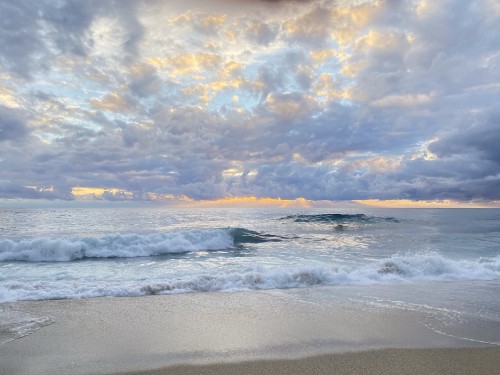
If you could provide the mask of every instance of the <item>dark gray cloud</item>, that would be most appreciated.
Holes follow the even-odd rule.
[[[55,199],[68,200],[74,199],[71,193],[71,189],[65,189],[61,190],[55,189],[51,186],[46,188],[40,188],[28,187],[16,184],[11,182],[5,181],[0,180],[0,198],[15,199],[21,198],[22,199],[47,199],[51,200]]]
[[[35,71],[42,69],[50,69],[52,59],[60,54],[70,53],[81,56],[85,55],[88,47],[83,39],[86,31],[92,21],[98,2],[90,1],[83,2],[75,1],[48,1],[44,2],[27,0],[19,2],[0,2],[0,12],[3,22],[0,23],[0,58],[4,65],[12,72],[24,77],[29,77]]]
[[[29,132],[29,128],[26,124],[26,119],[22,112],[17,110],[6,107],[0,105],[0,142],[10,140],[15,140],[23,137]]]
[[[44,53],[44,47],[41,42],[36,31],[36,22],[40,8],[39,1],[34,1],[12,2],[4,1],[0,3],[0,12],[2,19],[0,23],[0,60],[4,66],[12,71],[21,75],[26,75],[37,62],[33,57],[36,53]]]
[[[457,127],[429,146],[429,150],[436,154],[436,158],[417,157],[404,159],[396,169],[384,172],[356,167],[355,161],[343,161],[336,166],[324,164],[319,168],[293,161],[281,164],[261,166],[259,172],[252,183],[258,185],[263,193],[270,191],[277,193],[282,188],[281,196],[288,198],[298,197],[306,188],[310,197],[316,199],[432,199],[443,199],[470,200],[474,199],[497,200],[500,186],[500,166],[499,141],[500,131],[498,110],[492,110],[478,115],[468,116],[455,123]]]
[[[418,190],[409,190],[407,194],[422,196],[426,199],[432,199],[433,196],[450,197],[457,199],[467,199],[480,198],[493,200],[498,199],[500,184],[500,114],[497,109],[492,109],[475,116],[466,116],[458,121],[455,128],[430,145],[429,150],[437,155],[437,159],[408,161],[398,178],[404,177],[407,181],[413,178],[420,181],[422,187]]]
[[[150,65],[145,64],[141,65],[137,65],[133,66],[129,75],[129,88],[130,92],[137,96],[142,98],[151,96],[158,93],[162,88],[162,80],[158,75],[156,70]]]
[[[487,169],[491,172],[496,172],[500,171],[500,112],[498,108],[494,108],[478,116],[466,116],[460,120],[457,128],[444,136],[439,141],[432,143],[429,150],[436,154],[441,158],[447,158],[459,155],[473,155],[479,160],[496,164],[499,169]]]
[[[94,40],[88,38],[88,30],[92,23],[97,17],[112,16],[122,23],[128,31],[128,36],[123,45],[128,58],[134,59],[138,53],[137,49],[144,32],[143,27],[135,16],[135,1],[108,1],[104,2],[91,0],[87,1],[68,0],[60,1],[51,0],[42,2],[34,0],[16,2],[0,2],[0,11],[2,21],[0,25],[0,60],[5,67],[12,72],[26,78],[31,76],[35,72],[42,70],[50,70],[52,61],[62,54],[69,54],[84,58],[93,47]]]
[[[41,8],[39,14],[39,20],[42,24],[40,33],[47,33],[49,38],[60,53],[71,53],[80,56],[86,56],[89,47],[83,39],[86,31],[93,20],[95,14],[95,10],[98,5],[96,1],[85,1],[67,0],[63,2],[49,2],[50,6]]]

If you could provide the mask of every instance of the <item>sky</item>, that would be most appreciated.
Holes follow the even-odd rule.
[[[127,201],[218,201],[244,199],[250,202],[281,198],[281,202],[328,201],[421,201],[498,203],[500,199],[500,3],[496,0],[340,0],[336,1],[222,0],[130,0],[108,1],[84,0],[0,0],[0,200],[35,199]]]

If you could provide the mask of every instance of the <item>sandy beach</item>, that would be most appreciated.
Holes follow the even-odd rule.
[[[500,349],[479,349],[475,348],[459,349],[391,349],[335,354],[303,358],[294,360],[274,360],[198,366],[175,366],[155,370],[120,373],[120,375],[196,375],[200,374],[215,375],[235,374],[254,375],[264,374],[291,375],[316,374],[314,375],[343,374],[348,375],[371,374],[443,375],[450,374],[498,374],[500,366]]]
[[[23,316],[25,321],[40,322],[39,327],[32,326],[32,334],[16,338],[14,325],[3,327],[0,333],[4,343],[0,347],[0,374],[105,374],[118,373],[227,374],[231,373],[254,374],[268,373],[285,374],[367,373],[450,374],[494,374],[500,367],[500,350],[493,345],[444,335],[429,329],[423,322],[424,316],[417,312],[368,308],[361,304],[335,297],[334,288],[313,288],[298,290],[277,290],[253,293],[207,293],[131,298],[107,298],[6,303],[1,306],[3,311]]]

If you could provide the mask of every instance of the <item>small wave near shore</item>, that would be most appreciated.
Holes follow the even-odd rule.
[[[408,282],[424,280],[429,281],[464,280],[491,280],[500,279],[500,257],[484,258],[473,260],[456,260],[447,258],[437,253],[422,253],[410,255],[397,255],[355,268],[351,267],[332,267],[327,265],[313,264],[301,266],[277,267],[255,265],[241,270],[218,270],[193,272],[149,279],[130,279],[117,281],[96,279],[39,281],[22,280],[4,283],[0,291],[0,302],[21,300],[64,299],[110,296],[136,296],[158,294],[171,294],[201,292],[223,292],[310,287],[316,285],[363,285]]]

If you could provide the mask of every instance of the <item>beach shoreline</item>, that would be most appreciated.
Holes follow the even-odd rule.
[[[500,358],[498,346],[439,333],[428,324],[429,314],[421,311],[413,311],[373,306],[351,300],[345,295],[353,295],[361,288],[349,287],[312,287],[314,288],[226,293],[201,293],[136,297],[33,301],[5,303],[0,306],[5,311],[22,313],[25,318],[44,323],[33,329],[31,334],[13,339],[0,345],[0,374],[145,374],[236,373],[249,374],[266,372],[294,374],[286,368],[310,369],[306,373],[325,373],[324,367],[338,366],[340,373],[350,373],[349,367],[357,371],[360,367],[384,369],[385,373],[396,373],[398,367],[405,366],[421,373],[432,373],[426,362],[459,363],[467,358],[472,367],[488,372],[479,365],[483,357],[499,368],[498,360],[490,361],[490,357]],[[392,361],[393,367],[379,367]],[[490,330],[499,330],[498,325],[493,325]]]

